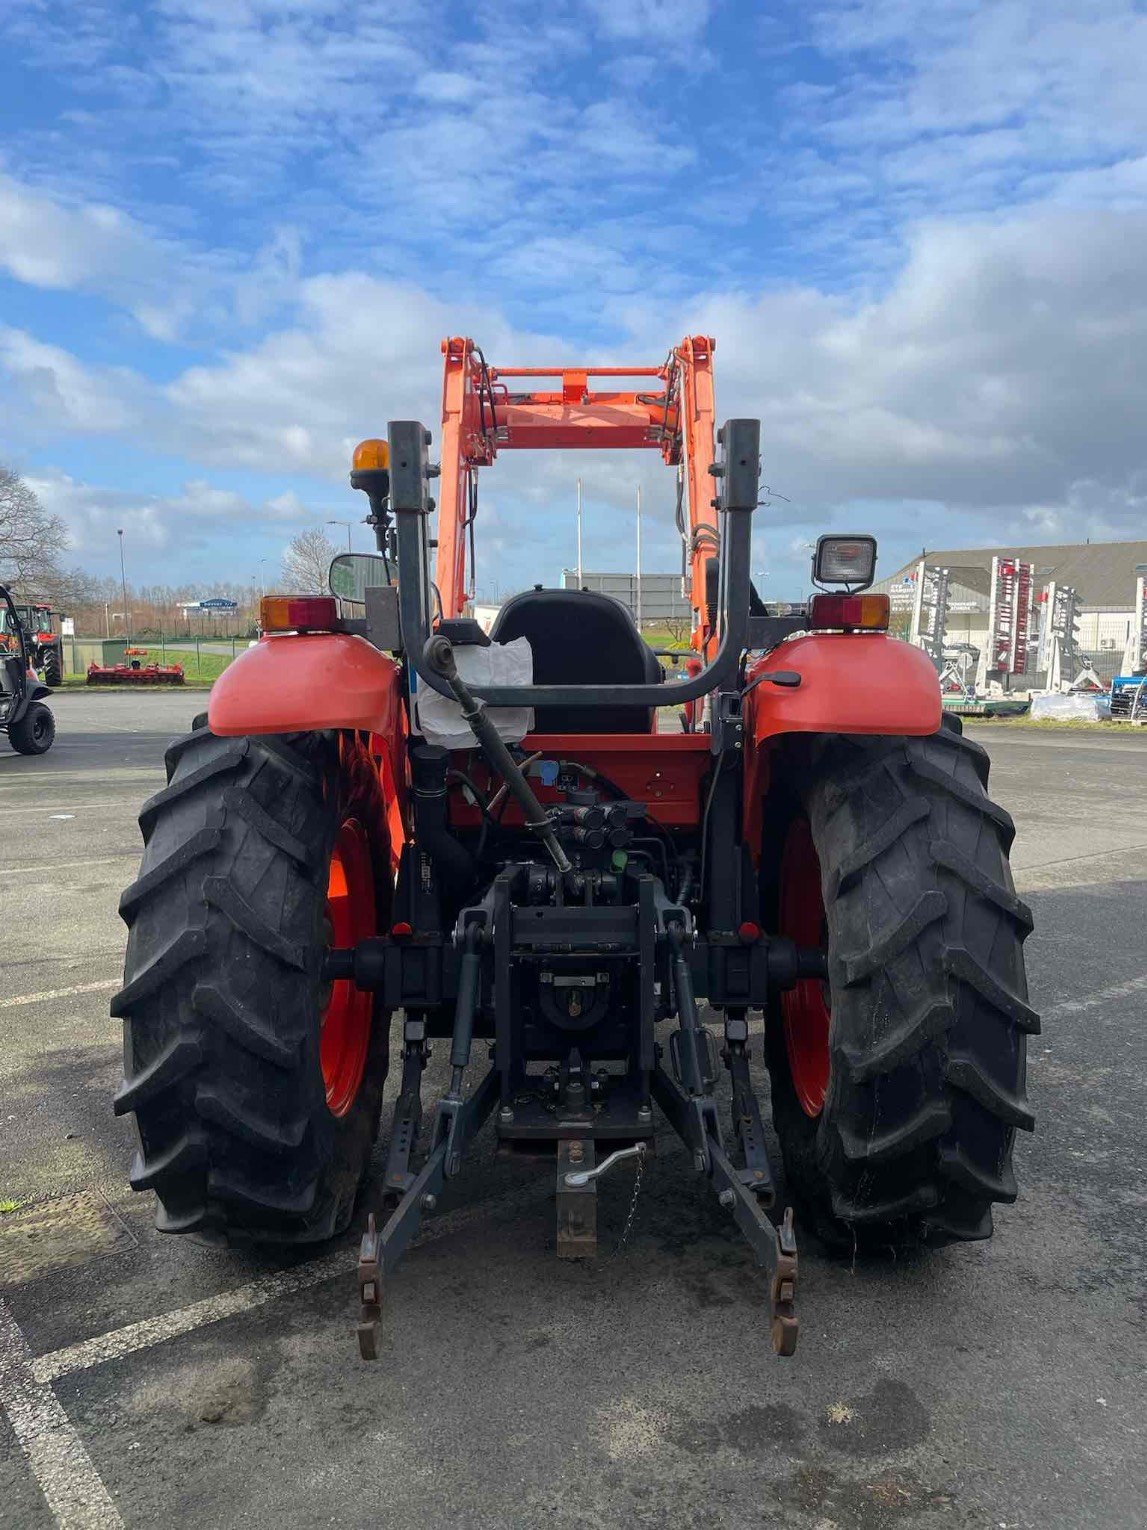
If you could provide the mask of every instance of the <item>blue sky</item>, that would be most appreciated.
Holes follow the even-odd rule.
[[[1147,282],[1147,15],[1131,0],[914,1],[552,0],[547,6],[316,0],[0,0],[0,452],[70,524],[77,564],[111,571],[121,524],[138,580],[249,578],[301,527],[361,512],[345,481],[350,445],[397,415],[437,423],[440,337],[470,332],[495,362],[656,361],[687,331],[715,334],[719,412],[761,415],[766,480],[784,497],[758,515],[756,564],[775,597],[803,589],[808,540],[829,527],[875,530],[885,573],[925,545],[1142,535],[1147,519]],[[674,568],[670,476],[640,455],[542,458],[523,454],[484,474],[478,584],[487,593],[557,576],[573,558],[573,478],[587,486],[587,564],[630,566],[635,483],[646,489],[648,563]]]

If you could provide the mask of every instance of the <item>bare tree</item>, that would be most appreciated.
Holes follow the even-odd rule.
[[[46,511],[35,494],[15,471],[0,465],[0,580],[17,588],[23,593],[39,595],[52,593],[63,577],[58,561],[67,545],[66,526],[61,518]]]
[[[337,549],[319,527],[299,533],[293,538],[283,559],[282,572],[284,589],[293,593],[323,593],[327,591],[327,578],[330,562],[337,554]]]
[[[673,647],[684,647],[688,646],[692,631],[692,623],[691,618],[668,618],[663,625]]]

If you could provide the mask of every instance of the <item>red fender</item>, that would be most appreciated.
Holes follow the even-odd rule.
[[[941,727],[942,707],[937,672],[922,649],[883,634],[849,633],[816,633],[789,639],[750,666],[745,679],[749,686],[757,675],[774,670],[794,671],[802,677],[800,687],[781,687],[762,680],[745,697],[746,781],[744,835],[755,857],[758,853],[761,824],[761,803],[768,786],[771,741],[781,735],[802,732],[880,735],[928,735]]]
[[[221,736],[291,733],[332,729],[362,731],[372,734],[371,747],[379,766],[390,819],[392,853],[396,858],[405,840],[406,769],[405,754],[406,719],[398,664],[357,635],[331,633],[265,636],[255,646],[241,653],[213,685],[209,698],[208,723],[214,733]]]

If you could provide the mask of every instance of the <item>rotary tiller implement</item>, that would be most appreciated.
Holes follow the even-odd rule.
[[[653,368],[495,369],[468,339],[447,340],[440,467],[421,423],[400,421],[356,450],[351,482],[367,494],[380,555],[336,560],[331,587],[358,600],[345,617],[332,597],[272,597],[262,607],[263,637],[215,683],[208,717],[168,749],[169,784],[143,807],[144,864],[120,905],[130,930],[124,987],[112,1008],[126,1019],[126,1074],[115,1108],[135,1111],[141,1140],[131,1183],[158,1195],[160,1227],[259,1242],[328,1239],[350,1223],[379,1121],[392,1015],[401,1012],[401,1078],[389,1130],[381,1215],[369,1218],[359,1264],[362,1354],[374,1356],[385,1282],[488,1120],[501,1151],[554,1155],[558,1254],[578,1258],[597,1249],[596,1183],[619,1160],[644,1169],[659,1109],[765,1269],[773,1347],[791,1355],[797,1338],[795,1221],[833,1247],[931,1245],[991,1235],[991,1203],[1016,1197],[1010,1162],[1014,1129],[1032,1125],[1023,1093],[1025,1038],[1039,1024],[1027,1003],[1021,946],[1031,922],[1007,869],[1012,822],[986,795],[986,754],[943,719],[934,668],[922,651],[887,636],[888,599],[869,595],[876,545],[866,536],[821,538],[813,578],[825,591],[800,610],[770,611],[750,587],[750,529],[759,498],[758,422],[732,419],[714,431],[711,340],[692,336]],[[657,450],[675,471],[695,656],[686,678],[668,681],[625,608],[590,591],[533,589],[505,603],[488,637],[465,615],[480,470],[507,449],[613,446]],[[770,1163],[751,1065],[751,1016],[760,1013],[787,1207],[777,1223],[779,1168]],[[423,1073],[434,1037],[449,1039],[449,1087],[424,1121]],[[727,1069],[732,1113],[724,1120],[717,1084]],[[657,731],[658,710],[679,706],[671,733]],[[430,571],[435,486],[437,569]]]
[[[129,657],[123,662],[111,665],[89,664],[85,683],[90,686],[99,685],[127,685],[131,686],[180,685],[185,684],[185,672],[183,667],[177,663],[167,664],[156,661],[145,662],[147,650],[135,650],[136,657]]]

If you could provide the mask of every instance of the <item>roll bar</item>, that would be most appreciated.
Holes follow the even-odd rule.
[[[758,503],[760,423],[755,419],[729,419],[718,432],[719,458],[710,468],[716,487],[714,503],[721,520],[718,610],[719,647],[711,662],[694,677],[660,684],[586,685],[582,684],[472,687],[475,697],[497,707],[588,706],[662,706],[691,701],[734,677],[749,636],[752,515]],[[439,472],[427,461],[431,435],[419,421],[390,421],[388,428],[390,456],[390,507],[396,523],[400,622],[407,659],[421,682],[445,696],[454,696],[447,682],[426,661],[424,651],[431,633],[432,589],[429,577],[429,518],[434,508],[428,483]]]

